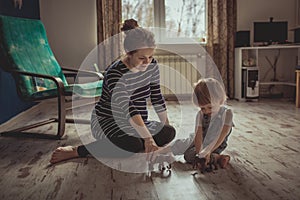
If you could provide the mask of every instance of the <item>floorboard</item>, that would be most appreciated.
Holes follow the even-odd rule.
[[[172,163],[171,177],[162,178],[159,173],[153,173],[150,178],[144,173],[131,173],[112,168],[92,157],[74,159],[54,165],[48,164],[52,151],[59,146],[84,144],[79,138],[90,138],[90,125],[81,125],[67,124],[66,129],[66,135],[60,140],[51,140],[21,136],[0,136],[0,199],[10,200],[25,199],[127,199],[147,200],[188,199],[206,200],[217,199],[223,200],[244,199],[275,200],[279,199],[300,200],[300,144],[300,109],[295,107],[294,103],[284,99],[270,100],[262,99],[257,102],[240,102],[232,100],[227,103],[233,109],[235,126],[229,139],[229,145],[224,152],[231,156],[230,164],[227,169],[219,169],[211,173],[201,174],[185,163],[182,157],[176,157],[177,162]],[[168,113],[171,124],[177,129],[177,138],[183,138],[193,131],[197,109],[189,102],[168,102]],[[45,118],[47,114],[54,116],[55,102],[50,101],[38,105],[15,117],[6,123],[0,126],[0,132],[7,130]],[[30,130],[30,132],[39,132],[43,134],[55,134],[56,124],[52,124]],[[76,110],[76,115],[89,120],[92,107]],[[157,119],[154,112],[150,110],[150,118]]]

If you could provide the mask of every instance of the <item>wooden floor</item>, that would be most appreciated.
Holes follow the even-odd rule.
[[[230,200],[249,199],[274,200],[281,199],[300,200],[300,109],[295,108],[294,103],[286,100],[261,100],[257,102],[246,102],[228,101],[229,106],[234,110],[234,121],[236,126],[231,134],[226,152],[231,156],[230,166],[226,169],[220,169],[212,173],[192,175],[195,171],[190,165],[184,163],[180,157],[172,166],[172,175],[168,178],[161,178],[157,173],[147,179],[144,173],[130,173],[116,170],[109,167],[92,157],[75,159],[55,165],[49,165],[49,161],[52,151],[57,147],[63,145],[76,145],[81,144],[75,125],[69,124],[66,128],[66,136],[61,140],[49,140],[26,137],[0,137],[0,199],[7,200],[32,199],[85,199],[89,200],[96,199],[135,199],[139,200],[146,199],[181,199]],[[197,109],[188,102],[180,104],[173,102],[168,102],[169,116],[171,122],[177,129],[177,137],[184,137],[194,129],[195,116]],[[41,104],[0,126],[0,131],[7,130],[22,124],[45,117],[45,113],[52,113],[55,107],[55,103],[49,102],[45,104]],[[55,129],[56,123],[33,130],[51,134]],[[80,131],[89,134],[89,125],[82,125]],[[90,118],[90,109],[80,115]]]

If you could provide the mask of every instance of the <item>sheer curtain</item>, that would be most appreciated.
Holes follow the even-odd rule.
[[[98,66],[100,70],[104,70],[112,61],[119,57],[121,50],[121,37],[119,37],[121,23],[122,13],[121,0],[97,0],[97,30],[98,52]]]
[[[208,27],[207,46],[207,50],[213,59],[219,70],[224,83],[225,88],[229,97],[232,98],[234,97],[234,36],[236,31],[237,21],[237,0],[208,0]]]

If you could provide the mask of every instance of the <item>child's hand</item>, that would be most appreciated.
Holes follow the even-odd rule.
[[[212,153],[208,153],[205,157],[206,161],[205,164],[207,167],[210,162],[211,154]]]
[[[193,168],[196,169],[200,170],[202,174],[203,173],[204,173],[206,169],[207,165],[206,164],[206,158],[202,157],[200,159],[199,155],[196,155],[195,158],[193,165]]]

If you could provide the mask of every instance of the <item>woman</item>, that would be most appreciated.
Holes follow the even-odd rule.
[[[175,136],[175,129],[169,125],[165,102],[160,89],[159,70],[157,62],[153,57],[154,51],[156,46],[153,33],[139,27],[135,20],[131,19],[125,21],[121,30],[125,32],[124,47],[126,54],[123,58],[114,62],[107,68],[104,79],[102,95],[92,114],[91,127],[93,136],[98,140],[89,144],[76,147],[70,146],[57,148],[53,153],[50,162],[55,163],[72,158],[88,156],[90,151],[97,156],[104,157],[123,157],[132,155],[141,152],[149,153],[157,150],[160,146],[164,146],[173,140]],[[153,121],[148,121],[147,102],[149,98],[161,122]]]

